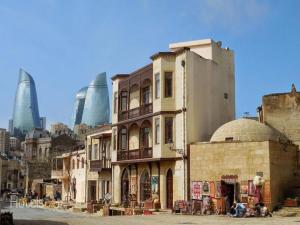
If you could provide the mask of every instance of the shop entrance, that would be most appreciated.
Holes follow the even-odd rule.
[[[124,169],[121,179],[121,201],[124,205],[124,203],[128,203],[129,186],[129,180],[128,173],[127,169]]]
[[[235,197],[234,199],[235,191],[235,185],[230,183],[225,183],[227,182],[222,181],[222,188],[223,196],[228,198],[228,203],[230,204],[230,208],[233,204],[234,202]]]
[[[151,199],[151,189],[150,178],[149,174],[146,170],[142,173],[140,181],[140,198],[141,202],[143,202],[147,200]]]

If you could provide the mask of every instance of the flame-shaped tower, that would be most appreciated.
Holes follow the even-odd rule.
[[[41,128],[37,96],[35,83],[33,79],[30,74],[20,68],[19,79],[15,98],[13,116],[13,135],[17,137],[26,135],[26,133],[34,128]]]
[[[81,123],[94,127],[95,126],[104,124],[109,123],[109,119],[110,111],[109,103],[108,88],[106,80],[106,72],[99,74],[95,77],[97,78],[91,82],[87,89],[83,112],[82,119]]]

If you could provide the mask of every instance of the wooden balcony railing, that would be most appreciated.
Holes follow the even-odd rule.
[[[111,167],[111,160],[109,159],[104,159],[100,160],[91,160],[90,163],[90,171],[101,171],[103,169],[110,169]]]
[[[134,118],[140,116],[151,113],[153,112],[152,103],[147,103],[149,104],[140,105],[142,106],[132,109],[131,109],[127,111],[120,111],[119,115],[118,116],[118,120],[121,121],[128,119]]]
[[[68,171],[66,170],[52,170],[51,173],[51,178],[54,179],[61,179],[66,178],[70,175],[68,175]]]
[[[141,159],[148,158],[152,158],[152,147],[148,147],[148,148],[137,149],[131,150],[119,150],[117,155],[117,159],[118,161],[127,160]]]

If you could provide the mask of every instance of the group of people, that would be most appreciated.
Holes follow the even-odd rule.
[[[258,203],[252,208],[248,207],[247,208],[245,204],[239,202],[237,203],[233,203],[227,215],[234,217],[265,217],[269,216],[272,217],[272,214],[268,209],[263,203]]]

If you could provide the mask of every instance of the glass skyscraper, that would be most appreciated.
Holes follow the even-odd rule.
[[[84,107],[86,96],[87,91],[88,87],[84,87],[77,92],[76,97],[74,109],[71,124],[71,125],[74,129],[74,126],[80,124],[82,120],[82,118]]]
[[[24,136],[26,133],[34,128],[41,128],[40,118],[39,113],[37,96],[36,91],[35,83],[33,79],[30,74],[20,68],[19,79],[15,98],[12,124],[13,130],[13,136],[20,137]]]
[[[109,123],[109,119],[110,111],[108,89],[106,78],[106,74],[105,72],[97,75],[95,80],[92,81],[88,87],[86,94],[81,124],[82,123],[93,127],[95,126]]]

